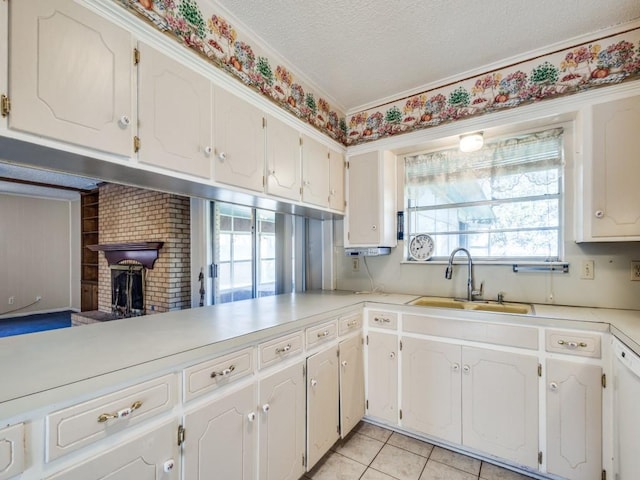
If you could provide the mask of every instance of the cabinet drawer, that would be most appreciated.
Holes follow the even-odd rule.
[[[309,348],[337,337],[337,323],[334,319],[334,321],[322,324],[322,325],[306,328],[306,336],[307,348]]]
[[[383,328],[388,329],[397,329],[397,322],[398,318],[397,313],[393,312],[377,311],[369,311],[368,316],[368,325],[371,327]]]
[[[177,374],[169,374],[150,381],[135,385],[107,395],[60,410],[48,415],[46,419],[47,432],[46,461],[50,461],[103,438],[112,433],[120,431],[162,412],[169,410],[177,403]]]
[[[253,348],[248,348],[241,351],[236,352],[220,357],[189,367],[184,370],[184,380],[185,388],[184,397],[186,401],[213,390],[252,373],[253,369]]]
[[[447,337],[470,341],[531,349],[538,349],[538,329],[534,327],[478,322],[417,315],[404,315],[403,320],[403,332],[414,333],[443,337]]]
[[[361,312],[356,314],[350,315],[340,318],[338,324],[339,322],[338,332],[340,336],[346,335],[351,332],[358,331],[362,328],[362,316]]]
[[[6,480],[18,475],[24,471],[24,424],[19,424],[13,425],[0,430],[0,480]]]
[[[571,331],[553,330],[546,330],[546,351],[558,353],[597,358],[601,358],[601,336],[594,333],[587,333]]]
[[[260,344],[259,347],[260,369],[276,363],[284,359],[299,353],[302,351],[303,336],[301,331],[294,333]]]

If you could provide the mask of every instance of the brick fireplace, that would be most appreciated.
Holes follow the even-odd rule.
[[[113,285],[114,265],[129,270],[128,265],[145,264],[145,260],[130,260],[142,252],[134,252],[124,253],[125,257],[114,259],[111,255],[121,255],[129,248],[134,250],[152,245],[157,249],[156,257],[143,268],[144,288],[144,305],[141,312],[148,314],[190,308],[191,283],[190,276],[190,201],[187,197],[113,184],[104,184],[99,187],[99,245],[94,246],[99,253],[98,268],[98,311],[80,313],[72,315],[72,324],[78,325],[113,319],[117,317],[114,313],[114,289]]]

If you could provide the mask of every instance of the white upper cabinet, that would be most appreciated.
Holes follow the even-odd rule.
[[[214,129],[215,133],[214,144],[214,181],[259,192],[263,191],[264,170],[265,162],[265,126],[266,122],[264,114],[260,109],[221,88],[215,88]]]
[[[344,187],[345,177],[345,162],[344,155],[341,153],[330,149],[329,152],[330,187],[329,194],[329,207],[335,210],[344,211],[345,207],[345,200]]]
[[[267,119],[266,147],[267,151],[267,172],[266,183],[267,193],[273,195],[296,201],[300,200],[301,170],[301,156],[300,135],[298,131],[270,115]]]
[[[359,247],[380,246],[393,247],[397,245],[396,226],[396,157],[390,152],[383,151],[361,154],[350,157],[348,161],[347,184],[347,209],[345,221],[345,247]]]
[[[139,157],[140,162],[205,178],[211,178],[212,128],[212,86],[209,80],[145,44],[139,43],[140,59],[138,66],[138,109],[140,146]]]
[[[12,2],[10,6],[9,73],[9,96],[12,106],[9,121],[10,128],[104,151],[127,156],[132,154],[135,119],[132,115],[132,85],[133,55],[132,38],[129,33],[71,0],[31,0]]]
[[[577,194],[578,212],[583,201],[582,215],[577,218],[578,224],[577,241],[640,241],[640,190],[635,182],[640,176],[640,164],[638,157],[640,146],[640,96],[632,97],[594,105],[584,111],[583,189],[582,195]]]
[[[326,208],[329,206],[330,176],[328,154],[328,147],[302,134],[302,175],[303,173],[302,198],[303,202]]]

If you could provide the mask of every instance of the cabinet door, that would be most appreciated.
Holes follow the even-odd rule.
[[[346,225],[347,240],[349,245],[380,245],[380,197],[381,193],[379,179],[379,155],[377,151],[364,154],[354,156],[349,159],[348,180],[348,219]]]
[[[89,457],[86,461],[47,478],[47,480],[132,480],[176,480],[180,477],[179,454],[176,438],[178,427],[176,423],[172,422],[142,436],[121,444],[115,448],[100,455]],[[169,468],[171,462],[173,466]]]
[[[329,149],[330,186],[329,195],[329,208],[337,210],[344,211],[345,207],[344,181],[345,177],[345,165],[344,154]]]
[[[313,467],[339,438],[339,381],[338,348],[334,347],[307,358],[307,472]]]
[[[265,121],[263,112],[256,107],[221,88],[215,88],[214,124],[215,138],[214,163],[214,180],[218,182],[256,191],[263,191],[263,184],[265,160]]]
[[[403,338],[402,361],[402,426],[455,443],[461,443],[461,403],[462,399],[461,380],[461,347],[457,345],[412,338]]]
[[[7,480],[18,475],[24,471],[24,450],[25,446],[24,429],[24,424],[21,423],[0,429],[0,480]]]
[[[267,193],[293,200],[300,200],[301,170],[301,156],[300,133],[293,128],[273,117],[268,117],[266,133],[267,165]]]
[[[211,178],[211,162],[210,157],[212,142],[212,101],[211,84],[209,80],[148,46],[140,42],[140,57],[138,81],[139,135],[141,142],[139,157],[140,162],[206,178]]]
[[[593,106],[593,123],[591,135],[593,152],[591,151],[593,187],[592,211],[586,211],[584,215],[591,215],[592,236],[597,238],[618,237],[629,240],[633,237],[640,237],[640,215],[637,208],[640,203],[640,190],[637,185],[637,180],[640,176],[640,163],[637,158],[640,147],[640,96],[633,97]]]
[[[468,446],[511,461],[534,468],[538,468],[538,361],[536,357],[505,352],[468,347],[462,347],[462,389],[463,445]]]
[[[206,480],[217,478],[244,480],[252,480],[255,475],[257,427],[255,408],[255,385],[249,385],[241,390],[223,397],[190,413],[185,416],[184,426],[188,436],[183,448],[184,468],[184,480]]]
[[[547,381],[546,398],[547,414],[546,418],[547,430],[547,471],[564,478],[579,480],[601,479],[602,469],[602,389],[601,382],[602,370],[599,366],[554,359],[548,359],[547,364]]]
[[[260,381],[260,397],[259,462],[259,473],[258,477],[262,480],[298,480],[304,472],[305,422],[305,386],[302,363],[298,363]]]
[[[340,376],[340,434],[341,438],[345,438],[348,433],[352,430],[365,415],[364,365],[363,338],[359,335],[343,341],[339,344]]]
[[[303,178],[302,201],[311,204],[323,207],[329,206],[330,176],[328,154],[328,148],[324,145],[308,137],[303,135],[302,144],[302,170]]]
[[[396,425],[398,421],[398,376],[397,353],[397,339],[396,335],[372,332],[368,333],[367,351],[367,414]]]
[[[132,39],[129,33],[71,0],[33,0],[13,2],[10,9],[10,93],[12,107],[9,122],[11,128],[105,151],[128,156],[132,154],[133,136],[132,127],[135,123],[132,114]]]

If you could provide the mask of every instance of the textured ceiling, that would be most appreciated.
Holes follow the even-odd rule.
[[[324,0],[215,0],[237,20],[241,29],[247,28],[268,46],[284,58],[288,65],[309,79],[342,109],[349,113],[424,86],[441,82],[450,77],[585,34],[593,33],[608,27],[640,18],[640,0],[481,0],[350,0],[346,1]],[[208,0],[215,11],[214,0]]]

